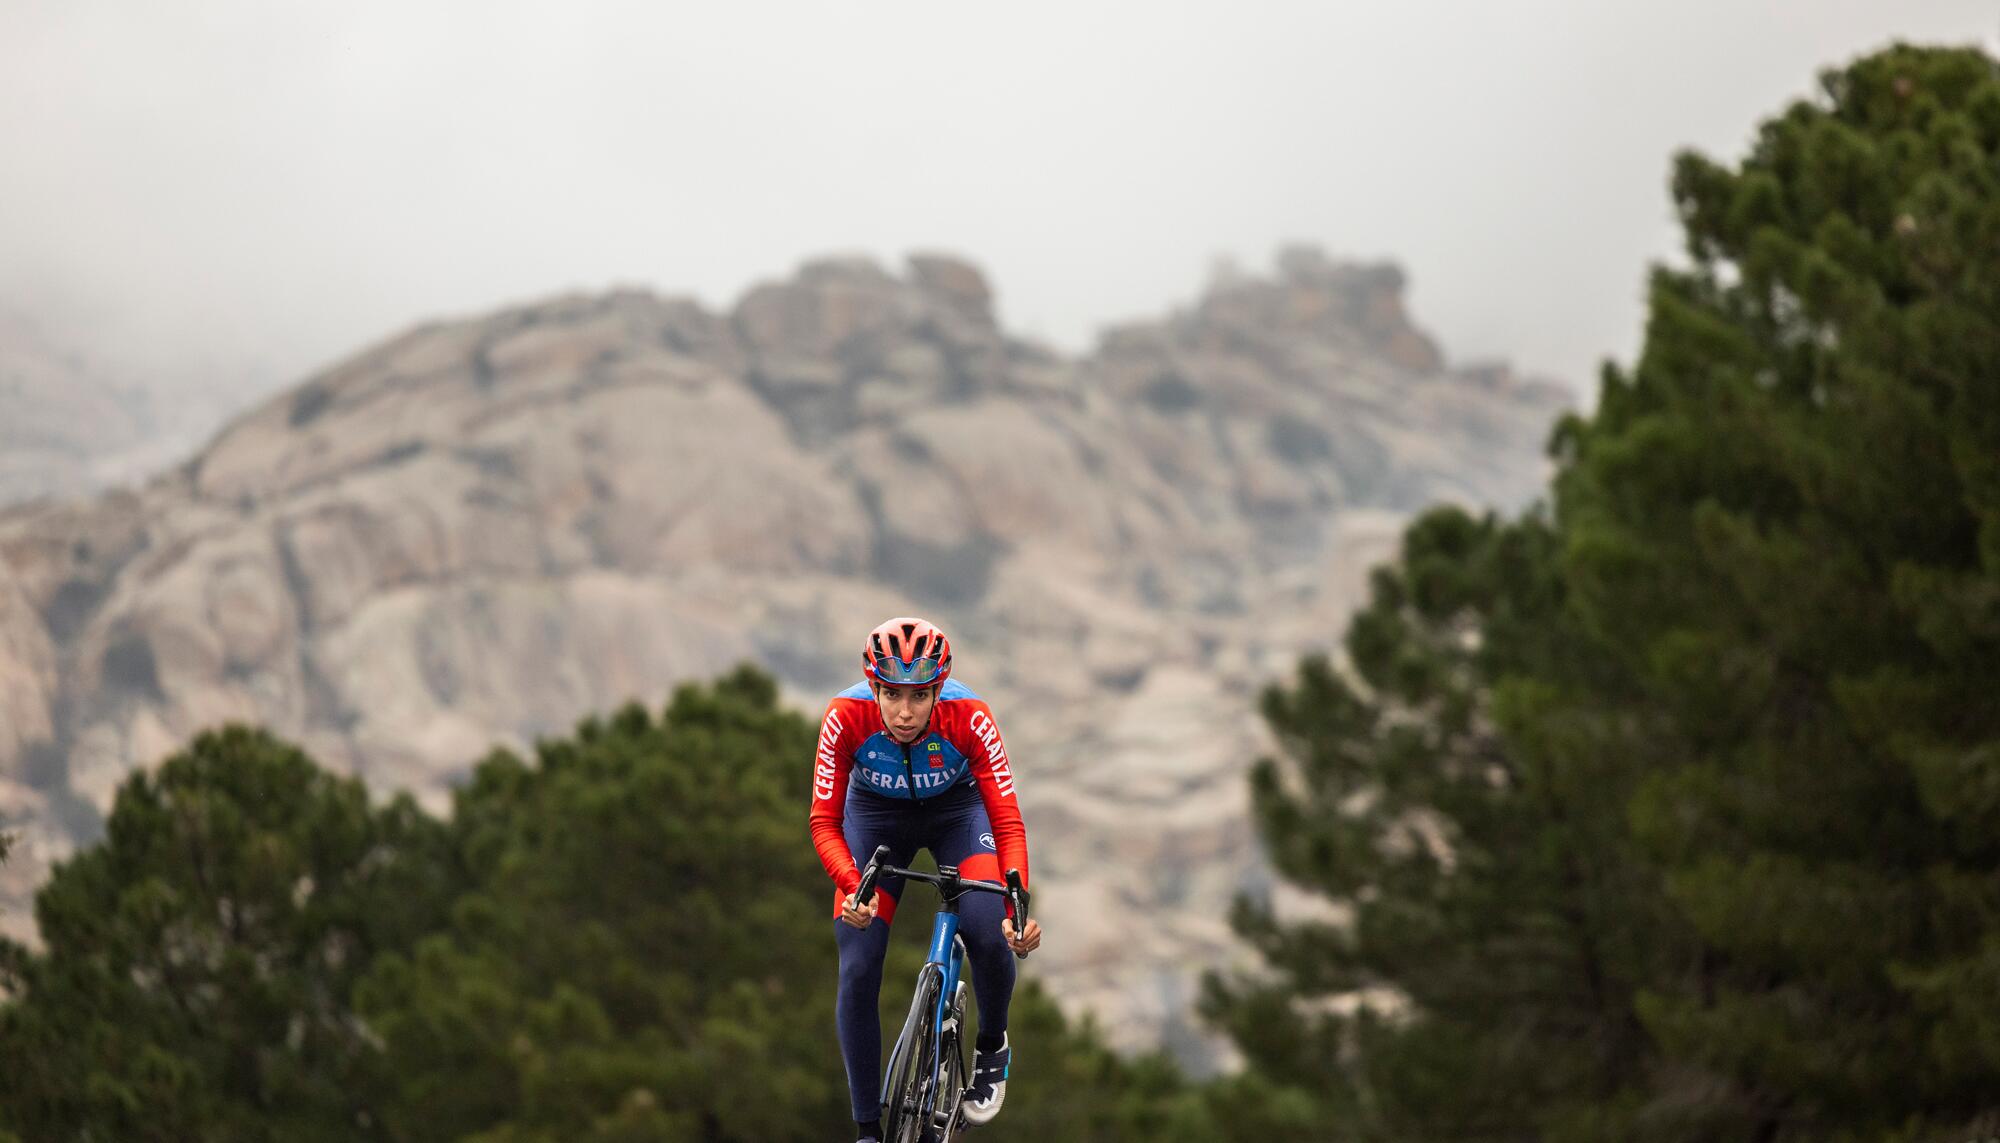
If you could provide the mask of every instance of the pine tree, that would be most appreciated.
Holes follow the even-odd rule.
[[[1400,563],[1375,572],[1370,606],[1353,621],[1346,642],[1352,678],[1321,657],[1305,661],[1293,686],[1269,690],[1262,705],[1284,756],[1259,762],[1252,777],[1255,813],[1276,871],[1338,907],[1332,920],[1287,922],[1253,900],[1240,901],[1233,924],[1269,961],[1269,975],[1210,981],[1204,1010],[1236,1039],[1261,1079],[1323,1096],[1321,1139],[1530,1139],[1567,1131],[1592,1138],[1598,1108],[1615,1102],[1634,1077],[1644,1048],[1630,1000],[1668,949],[1633,937],[1660,929],[1659,897],[1622,836],[1623,804],[1633,773],[1580,696],[1605,683],[1612,665],[1596,661],[1565,620],[1553,530],[1537,515],[1509,524],[1439,508],[1407,530]]]
[[[457,889],[442,829],[405,797],[372,809],[359,782],[322,772],[299,752],[258,731],[233,728],[202,736],[151,774],[135,774],[121,787],[102,843],[59,865],[35,902],[44,948],[38,955],[12,942],[0,949],[11,1001],[0,1014],[0,1124],[34,1140],[343,1140],[378,1137],[363,1090],[374,1053],[346,1001],[353,981],[379,951],[409,946]]]
[[[1681,155],[1672,187],[1687,232],[1688,266],[1654,273],[1645,349],[1631,373],[1607,367],[1597,411],[1558,427],[1553,515],[1476,528],[1449,510],[1418,522],[1346,641],[1360,686],[1319,661],[1265,703],[1286,758],[1256,769],[1259,824],[1280,873],[1350,910],[1343,924],[1291,925],[1246,905],[1237,924],[1271,959],[1274,976],[1214,985],[1208,1007],[1270,1079],[1324,1095],[1330,1123],[1363,1138],[1916,1139],[1967,1137],[2000,1124],[2000,686],[2000,65],[1980,52],[1895,47],[1823,76],[1823,93],[1767,123],[1738,167]],[[1390,1016],[1328,1006],[1373,988],[1403,1007]]]
[[[807,1123],[838,1124],[846,1119],[845,1087],[830,1027],[836,971],[820,870],[802,831],[804,766],[812,754],[813,729],[800,715],[778,708],[774,681],[748,668],[713,685],[682,687],[659,719],[636,705],[580,725],[573,737],[541,742],[532,766],[503,751],[483,762],[457,798],[452,825],[475,884],[453,907],[451,925],[408,956],[383,957],[361,989],[359,1004],[383,1043],[399,1088],[386,1113],[399,1139],[562,1140],[743,1140],[798,1137]]]
[[[1645,350],[1631,375],[1607,369],[1597,415],[1568,432],[1558,493],[1567,578],[1582,622],[1639,679],[1645,712],[1658,717],[1660,761],[1634,806],[1639,835],[1666,871],[1670,897],[1706,946],[1696,967],[1642,994],[1637,1010],[1676,1074],[1671,1099],[1683,1138],[1921,1138],[2000,1109],[2000,1025],[1992,1017],[2000,972],[2000,472],[2000,68],[1978,51],[1896,47],[1824,76],[1824,94],[1767,123],[1737,168],[1684,154],[1673,177],[1691,265],[1654,274]]]

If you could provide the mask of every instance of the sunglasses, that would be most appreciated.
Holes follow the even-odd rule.
[[[893,685],[925,685],[936,680],[940,672],[939,660],[933,657],[921,657],[906,663],[889,655],[880,655],[874,661],[875,674],[878,681]]]

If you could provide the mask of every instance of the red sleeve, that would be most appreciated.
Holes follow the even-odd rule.
[[[860,870],[844,838],[843,817],[849,780],[853,764],[853,745],[859,722],[851,700],[836,698],[830,703],[824,715],[818,740],[809,821],[812,839],[823,866],[842,894],[854,891],[860,884]]]
[[[1005,744],[990,710],[982,700],[960,699],[967,711],[962,749],[967,755],[991,824],[1002,870],[1018,869],[1025,888],[1029,880],[1029,863],[1025,828],[1015,792],[1015,782]]]

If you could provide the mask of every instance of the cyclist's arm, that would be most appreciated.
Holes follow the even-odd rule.
[[[1004,741],[991,711],[982,700],[967,700],[968,714],[965,722],[969,761],[990,821],[1002,869],[1019,869],[1025,887],[1030,879],[1026,834],[1015,791],[1015,780]]]
[[[853,757],[850,739],[858,722],[848,700],[836,698],[829,705],[823,717],[815,759],[813,794],[809,816],[811,836],[820,860],[842,894],[851,893],[860,885],[860,870],[846,843],[843,827],[843,816]]]

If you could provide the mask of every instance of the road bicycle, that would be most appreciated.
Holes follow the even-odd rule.
[[[961,976],[967,952],[959,931],[958,898],[969,892],[997,893],[1008,898],[1017,933],[1027,925],[1028,896],[1018,870],[1007,870],[1005,884],[961,878],[956,866],[941,865],[935,874],[892,866],[890,846],[876,848],[854,897],[858,905],[869,903],[882,876],[897,876],[935,886],[942,900],[935,917],[928,958],[920,970],[910,1010],[885,1067],[881,1099],[884,1143],[952,1143],[967,1126],[960,1113],[968,1080],[964,1032],[966,985]]]

